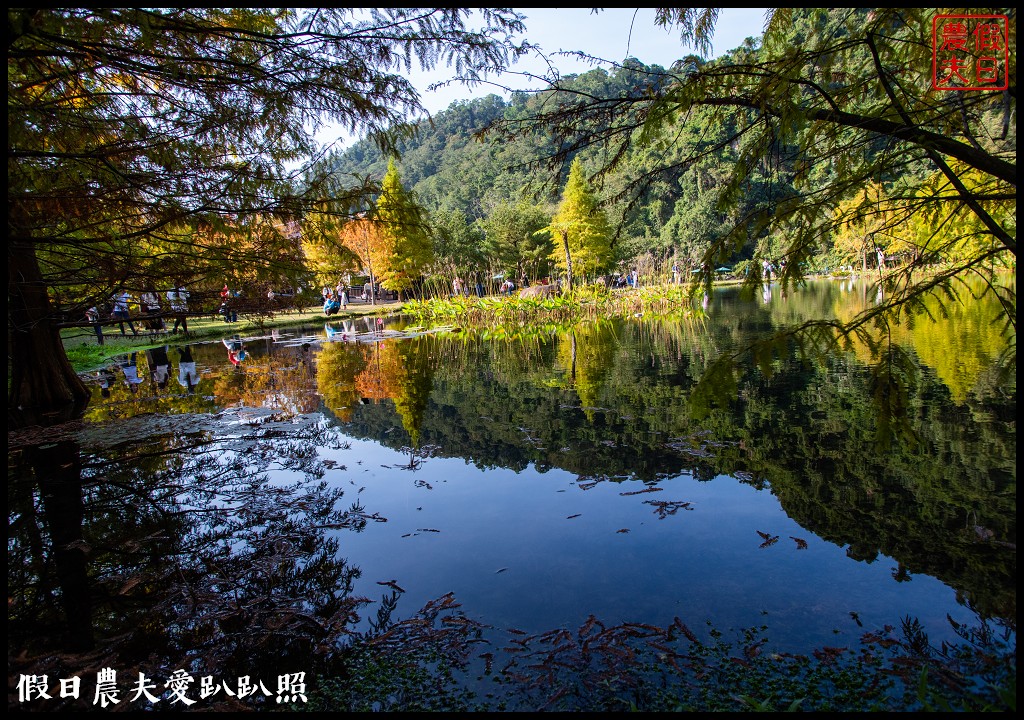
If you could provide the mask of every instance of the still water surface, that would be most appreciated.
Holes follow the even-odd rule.
[[[785,295],[777,287],[752,299],[724,289],[709,297],[703,322],[643,317],[495,336],[458,329],[428,331],[392,317],[383,329],[358,321],[242,337],[247,355],[236,368],[221,341],[190,345],[199,381],[193,395],[178,384],[181,352],[168,347],[170,379],[165,388],[149,381],[149,369],[162,358],[141,353],[134,359],[144,383],[131,393],[115,366],[108,375],[109,398],[99,390],[105,371],[89,376],[96,389],[86,426],[107,427],[139,415],[274,421],[281,455],[290,453],[289,417],[319,424],[321,441],[309,450],[325,482],[370,519],[361,530],[327,529],[340,557],[362,570],[351,592],[376,602],[397,591],[399,616],[451,592],[467,615],[502,632],[578,628],[592,615],[609,625],[627,621],[665,626],[678,617],[692,629],[736,629],[763,625],[778,649],[797,651],[856,644],[862,632],[917,617],[935,642],[956,639],[948,619],[968,624],[977,616],[1015,621],[1015,376],[998,374],[994,364],[1005,345],[985,300],[960,308],[943,321],[893,325],[886,338],[903,351],[906,423],[887,421],[870,344],[861,341],[820,362],[801,362],[788,345],[764,366],[740,365],[719,400],[696,383],[714,358],[769,329],[826,313],[846,319],[875,300],[865,283],[827,280]],[[309,465],[267,464],[271,481],[286,486],[308,476]]]

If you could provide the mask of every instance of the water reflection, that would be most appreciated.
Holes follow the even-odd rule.
[[[818,313],[852,314],[874,297],[869,288],[835,283],[802,289],[766,304],[716,292],[703,327],[665,321],[600,322],[563,328],[548,327],[500,341],[476,332],[432,333],[403,322],[293,330],[245,339],[244,373],[223,359],[227,342],[199,343],[135,358],[138,375],[155,379],[134,392],[101,371],[85,426],[55,441],[59,452],[37,453],[27,441],[12,476],[16,615],[23,629],[14,644],[34,648],[38,663],[48,642],[88,649],[98,636],[110,643],[126,625],[148,628],[117,656],[125,670],[145,667],[141,647],[164,646],[234,670],[273,646],[279,630],[335,641],[374,614],[355,620],[356,609],[388,592],[377,606],[391,609],[399,596],[410,610],[451,594],[481,623],[531,632],[582,625],[592,613],[609,622],[671,623],[678,615],[693,626],[744,627],[767,621],[788,648],[856,642],[862,626],[877,627],[920,616],[936,642],[955,636],[945,618],[966,623],[975,615],[1015,624],[1015,383],[995,363],[1006,341],[983,320],[991,310],[967,304],[942,323],[906,323],[885,328],[886,342],[901,349],[909,438],[880,450],[875,364],[882,343],[854,336],[846,353],[809,365],[787,347],[767,367],[741,366],[730,375],[727,403],[695,402],[701,379],[717,357],[755,333]],[[164,358],[178,355],[184,393],[159,387]],[[320,650],[310,647],[294,657],[308,672]],[[251,631],[231,649],[219,647],[243,627]]]
[[[15,437],[12,452],[9,554],[9,647],[20,649],[9,665],[9,672],[90,681],[89,670],[111,667],[123,678],[165,678],[174,667],[218,674],[218,682],[248,676],[267,680],[297,672],[341,672],[332,662],[366,600],[352,595],[352,582],[360,574],[343,559],[335,530],[361,531],[375,517],[355,502],[343,510],[342,490],[318,481],[324,472],[314,448],[341,448],[339,437],[323,425],[262,414],[233,414],[214,419],[167,422],[151,415],[82,429],[50,428],[42,444],[28,433]],[[89,709],[89,699],[54,694],[31,709]],[[223,695],[211,702],[222,711],[273,702],[261,696],[240,704]],[[298,479],[285,483],[273,481],[272,475],[283,471]],[[145,701],[133,703],[122,697],[132,707],[152,709]]]

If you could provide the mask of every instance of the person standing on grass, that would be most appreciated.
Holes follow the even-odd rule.
[[[113,309],[112,318],[118,321],[121,334],[126,335],[124,324],[126,321],[134,336],[139,333],[130,320],[129,303],[131,299],[131,295],[125,290],[116,295],[113,300]]]
[[[182,286],[178,286],[167,292],[167,298],[169,301],[175,320],[171,333],[177,333],[180,325],[184,333],[188,334],[187,321],[187,314],[188,310],[187,301],[189,294],[187,290]]]
[[[91,306],[86,312],[86,319],[92,324],[97,337],[98,345],[104,345],[104,340],[102,326],[100,323],[100,316],[98,308],[95,306]]]
[[[145,327],[151,331],[156,332],[165,330],[164,320],[159,315],[162,310],[159,299],[155,290],[150,289],[140,295],[140,306],[143,312],[146,316],[144,323]]]
[[[237,311],[229,306],[229,301],[225,300],[221,305],[218,312],[223,318],[225,322],[229,323],[238,321]]]

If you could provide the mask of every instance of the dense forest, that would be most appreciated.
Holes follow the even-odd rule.
[[[551,275],[551,237],[541,232],[553,215],[570,167],[551,167],[547,162],[558,150],[555,139],[540,130],[503,142],[480,134],[496,120],[529,116],[547,101],[545,94],[517,93],[507,102],[497,95],[457,102],[430,120],[417,125],[415,135],[398,143],[398,167],[403,182],[430,215],[437,259],[431,271],[446,277],[479,271],[491,276],[504,274],[535,279]],[[715,216],[711,209],[716,173],[713,167],[677,167],[644,190],[632,206],[608,199],[602,205],[612,222],[616,237],[612,244],[617,266],[640,264],[646,277],[651,270],[667,271],[666,261],[675,255],[682,260],[696,261],[704,246],[703,239]],[[630,92],[642,92],[647,83],[657,83],[666,69],[632,60],[610,72],[600,68],[565,80],[573,91],[615,97]],[[382,178],[390,160],[367,138],[330,158],[334,172],[340,176]],[[603,177],[600,197],[610,196],[643,171],[648,148],[636,148],[620,167]],[[583,149],[578,154],[586,168],[595,173],[601,158],[601,149]],[[716,153],[715,161],[724,166],[732,148]],[[661,155],[658,162],[674,166],[669,156]],[[718,138],[705,138],[704,142],[716,143]]]

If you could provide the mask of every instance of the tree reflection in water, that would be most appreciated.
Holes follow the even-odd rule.
[[[242,675],[261,680],[275,694],[277,677],[289,673],[345,675],[342,653],[347,641],[385,633],[426,641],[440,618],[458,608],[451,600],[440,602],[406,624],[390,622],[389,613],[382,613],[368,635],[355,632],[360,610],[371,600],[351,594],[358,569],[345,564],[337,530],[361,531],[369,521],[385,521],[356,502],[342,508],[342,490],[329,488],[316,448],[338,446],[338,434],[316,419],[224,414],[219,419],[178,417],[178,433],[152,432],[159,424],[152,415],[118,423],[109,436],[93,431],[90,451],[80,449],[78,423],[13,436],[9,467],[9,674],[48,676],[51,700],[34,700],[32,710],[83,709],[92,707],[92,683],[101,667],[115,669],[125,691],[141,672],[160,684],[177,668],[233,685]],[[207,707],[224,710],[272,701],[260,693],[244,702],[220,692]],[[81,699],[61,698],[55,689],[60,678],[81,678]],[[278,470],[302,480],[276,481]],[[449,634],[444,640],[458,653],[458,641]]]

